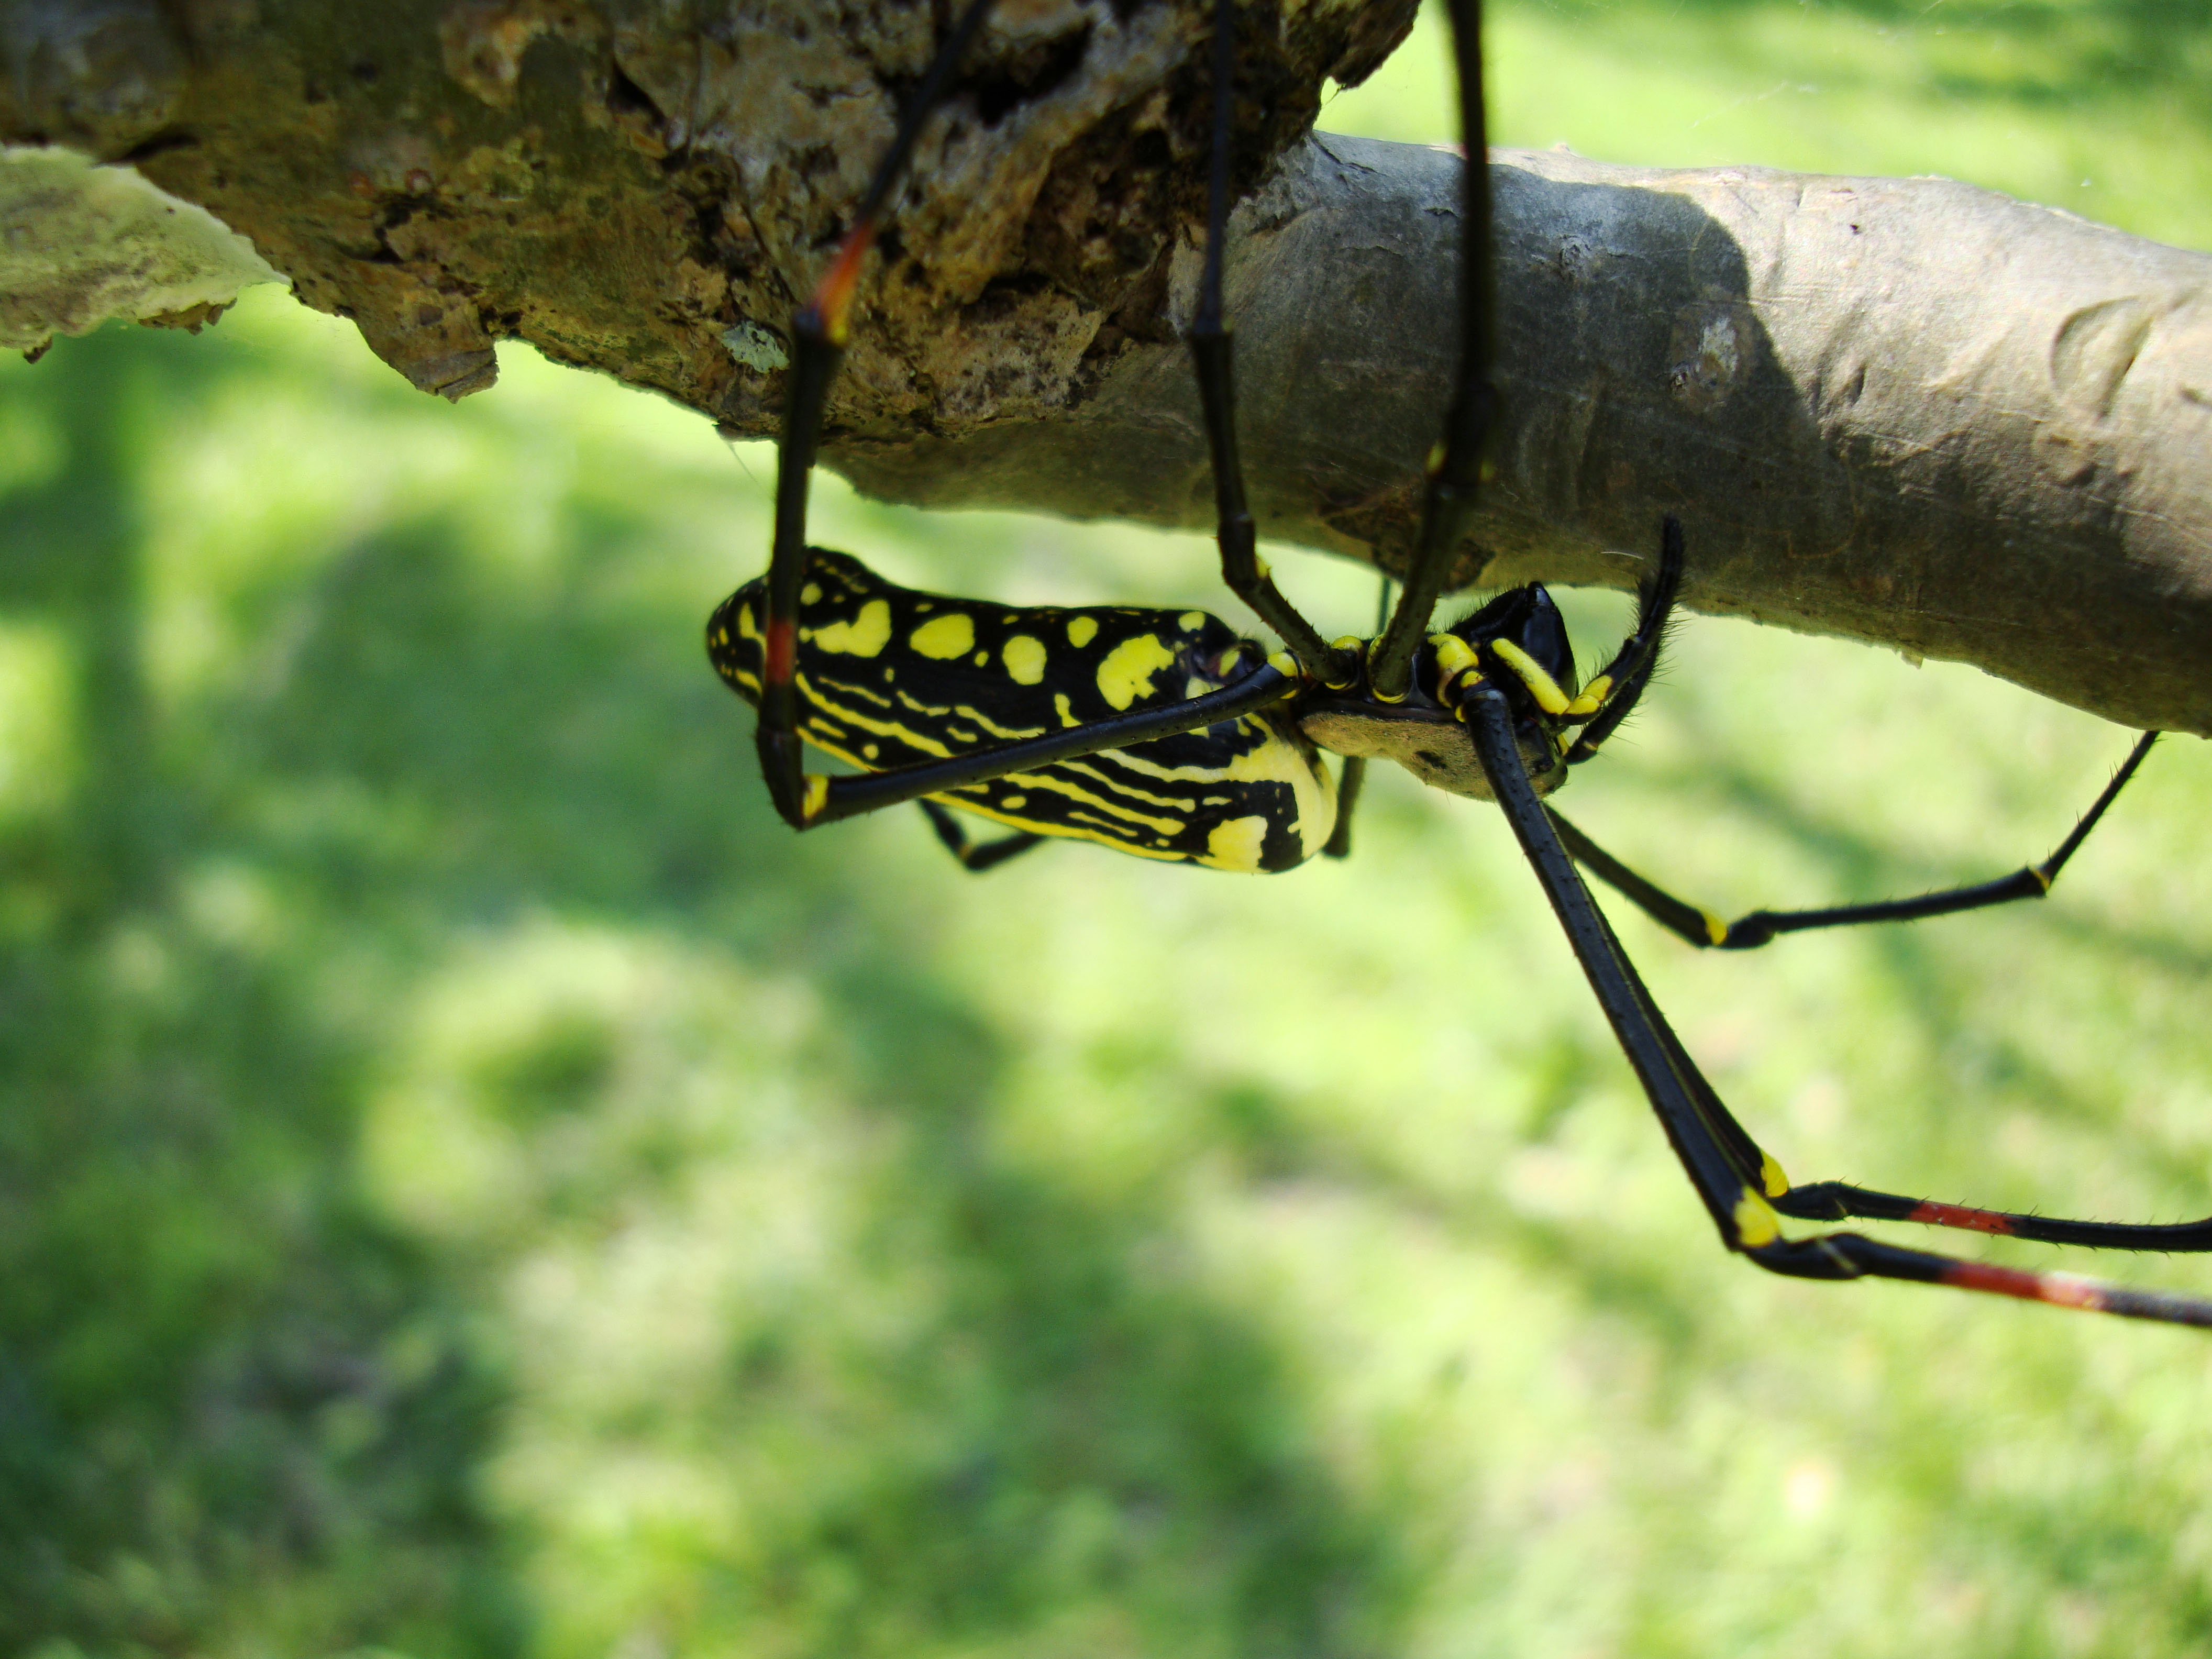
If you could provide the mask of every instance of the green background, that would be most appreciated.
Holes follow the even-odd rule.
[[[453,408],[411,392],[341,325],[261,289],[203,337],[114,329],[0,371],[0,1650],[33,1655],[784,1656],[2162,1655],[2212,1645],[2212,1350],[2204,1337],[1916,1288],[1777,1282],[1720,1252],[1494,815],[1379,778],[1350,864],[1246,879],[1054,846],[980,880],[946,860],[911,811],[795,839],[768,811],[750,763],[750,719],[702,661],[705,613],[763,560],[769,456],[733,465],[703,421],[508,348],[498,389]],[[1622,933],[1702,1062],[1793,1173],[2098,1217],[2173,1219],[2212,1210],[2212,891],[2201,854],[2212,758],[2186,738],[2166,743],[2047,906],[1705,957],[1627,916]],[[1631,161],[1951,173],[2212,248],[2212,26],[2195,0],[1624,3],[1499,6],[1492,24],[1498,141]],[[1721,908],[1879,896],[1998,872],[2051,846],[2125,750],[2128,734],[1966,670],[1698,619],[1638,720],[1575,785],[1573,814],[1620,853]],[[903,580],[1018,601],[1228,604],[1204,539],[873,507],[824,483],[817,532]],[[1433,27],[1372,87],[1332,102],[1324,125],[1448,140]],[[1359,568],[1282,550],[1278,571],[1330,633],[1359,627],[1373,600]],[[1966,1252],[2212,1291],[2208,1268],[1962,1242]],[[1625,603],[1571,599],[1588,655],[1610,647]]]

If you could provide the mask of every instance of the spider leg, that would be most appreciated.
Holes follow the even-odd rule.
[[[1708,1085],[1632,967],[1636,990],[1679,1069],[1738,1154],[1741,1167],[1757,1164],[1771,1206],[1782,1214],[1817,1221],[1855,1218],[1890,1220],[2093,1248],[2188,1253],[2212,1251],[2212,1218],[2181,1224],[2105,1223],[2006,1212],[1912,1198],[1838,1182],[1791,1184],[1775,1161],[1761,1150]],[[1628,959],[1607,922],[1604,928],[1623,963]]]
[[[1546,812],[1565,849],[1579,866],[1628,898],[1651,918],[1689,944],[1702,948],[1720,944],[1728,938],[1731,925],[1708,911],[1671,895],[1613,857],[1547,804]]]
[[[1771,1200],[1782,1213],[1811,1220],[1837,1220],[1852,1217],[1899,1221],[2013,1237],[2048,1243],[2118,1249],[2189,1253],[2212,1251],[2212,1218],[2180,1224],[2135,1224],[2094,1222],[1986,1209],[1906,1197],[1835,1181],[1796,1185]]]
[[[1562,840],[1575,860],[1679,937],[1698,948],[1747,949],[1763,945],[1782,933],[1878,922],[1911,921],[2046,896],[2064,866],[2146,758],[2159,732],[2142,733],[2115,775],[2057,848],[2044,860],[1994,880],[1947,889],[1905,899],[1804,910],[1756,910],[1730,921],[1674,896],[1622,864],[1554,811],[1550,814]]]
[[[1567,765],[1578,765],[1592,757],[1636,706],[1656,671],[1662,642],[1679,593],[1685,562],[1684,538],[1679,520],[1670,513],[1662,520],[1661,563],[1656,577],[1641,585],[1638,622],[1607,666],[1584,688],[1573,706],[1577,711],[1585,704],[1595,704],[1595,713],[1571,716],[1589,721],[1563,758]]]
[[[1325,856],[1340,860],[1350,855],[1352,815],[1363,787],[1367,769],[1365,757],[1354,756],[1343,758],[1337,787],[1337,817],[1330,836],[1322,850]],[[1376,631],[1379,633],[1386,623],[1390,607],[1392,581],[1386,574],[1380,581]]]
[[[988,15],[993,0],[970,0],[908,106],[828,270],[793,322],[794,356],[787,381],[778,471],[756,742],[765,781],[780,816],[795,827],[805,827],[808,786],[804,774],[795,687],[798,616],[807,550],[806,522],[809,474],[815,458],[828,391],[843,353],[858,278],[890,195],[903,171],[918,135]]]
[[[1212,43],[1214,94],[1206,250],[1199,304],[1188,337],[1199,388],[1215,490],[1218,538],[1224,583],[1275,633],[1309,674],[1341,690],[1357,679],[1358,657],[1349,647],[1329,645],[1280,592],[1256,553],[1256,526],[1246,498],[1237,441],[1231,337],[1224,320],[1222,274],[1230,185],[1231,137],[1234,101],[1234,9],[1232,0],[1216,0]]]
[[[1334,859],[1348,858],[1352,849],[1351,830],[1352,814],[1362,792],[1367,769],[1364,757],[1346,757],[1341,762],[1337,786],[1337,815],[1330,836],[1322,849],[1324,856]]]
[[[1430,456],[1421,523],[1398,606],[1369,652],[1368,675],[1374,694],[1387,703],[1403,700],[1410,687],[1413,653],[1427,636],[1433,607],[1450,579],[1480,486],[1482,453],[1494,410],[1492,210],[1483,89],[1480,0],[1449,0],[1462,139],[1459,310],[1459,360],[1453,401],[1446,416],[1443,436]]]
[[[1016,831],[989,842],[979,843],[973,839],[962,816],[926,797],[916,803],[927,817],[942,844],[968,871],[984,873],[1041,843],[1046,837],[1030,831]]]
[[[1482,684],[1466,699],[1470,732],[1483,769],[1677,1156],[1728,1247],[1772,1273],[1823,1280],[1874,1277],[1931,1284],[2165,1322],[2212,1327],[2212,1300],[2127,1287],[2066,1273],[2027,1272],[1899,1247],[1846,1231],[1792,1240],[1783,1234],[1778,1211],[1791,1194],[1841,1206],[1859,1189],[1826,1186],[1796,1190],[1730,1114],[1679,1041],[1582,882],[1526,776],[1515,737],[1512,709],[1498,687]],[[2130,1242],[2136,1248],[2175,1248],[2162,1229],[2101,1228],[2098,1224],[2068,1224],[2102,1234],[2079,1243],[2121,1243],[2116,1234],[2164,1234]],[[1940,1213],[1897,1217],[1964,1225]],[[1820,1213],[1868,1213],[1845,1207]],[[1995,1212],[1957,1212],[1993,1218]]]

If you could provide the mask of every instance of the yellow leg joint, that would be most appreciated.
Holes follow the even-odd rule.
[[[1404,702],[1410,692],[1410,683],[1407,691],[1401,692],[1394,696],[1386,696],[1370,684],[1370,693],[1379,703],[1392,704]],[[1370,665],[1376,641],[1369,641],[1367,647],[1367,654]]]
[[[1780,1238],[1782,1231],[1779,1218],[1763,1197],[1746,1188],[1734,1212],[1733,1219],[1739,1245],[1745,1249],[1757,1249]]]
[[[1792,1184],[1782,1168],[1771,1154],[1763,1154],[1761,1177],[1766,1195],[1771,1198],[1781,1196],[1789,1191]]]
[[[1717,946],[1725,944],[1729,931],[1727,922],[1710,911],[1701,912],[1711,945]]]
[[[1571,705],[1569,698],[1548,672],[1522,649],[1507,640],[1491,641],[1491,649],[1523,681],[1543,712],[1556,716],[1566,713]]]
[[[1591,715],[1600,711],[1609,699],[1613,688],[1611,676],[1601,675],[1591,682],[1568,706],[1565,713],[1577,716]]]
[[[1485,678],[1480,672],[1469,672],[1458,680],[1444,683],[1439,686],[1440,699],[1452,708],[1455,719],[1462,723],[1468,720],[1468,701],[1475,690],[1485,683]]]
[[[2031,866],[2031,872],[2036,879],[2042,892],[2046,894],[2051,890],[2053,884],[2053,877],[2044,866]]]
[[[805,789],[802,803],[802,818],[810,823],[818,816],[827,802],[830,781],[829,775],[810,774],[805,777]]]
[[[1431,635],[1429,640],[1439,672],[1439,685],[1448,683],[1461,672],[1479,666],[1479,655],[1474,648],[1456,635],[1447,634]]]
[[[1295,678],[1301,675],[1301,667],[1295,657],[1287,651],[1279,651],[1270,654],[1267,659],[1268,665],[1286,676]]]
[[[1332,647],[1341,658],[1356,663],[1367,641],[1356,635],[1344,635],[1332,641]],[[1358,683],[1357,670],[1352,675],[1340,680],[1324,678],[1324,684],[1332,690],[1347,690]]]

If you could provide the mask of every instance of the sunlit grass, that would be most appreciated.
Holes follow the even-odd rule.
[[[1635,0],[1515,0],[1490,9],[1486,31],[1493,143],[1506,148],[1566,147],[1600,161],[1670,167],[1750,164],[1799,171],[1887,177],[1942,173],[2180,246],[2212,249],[2212,123],[2203,88],[2212,82],[2212,27],[2183,8],[2128,30],[2124,5],[1891,5],[1820,0],[1800,4],[1651,4]],[[1323,129],[1410,142],[1454,141],[1449,54],[1441,8],[1430,3],[1407,45],[1361,88],[1340,91],[1322,111]]]

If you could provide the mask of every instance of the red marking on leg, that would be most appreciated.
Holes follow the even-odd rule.
[[[842,346],[848,337],[850,308],[864,259],[877,231],[872,221],[864,221],[852,227],[814,293],[810,306],[818,319],[824,337],[834,345]]]
[[[793,621],[771,619],[767,625],[765,640],[763,685],[788,685],[795,677],[795,654],[796,625]]]
[[[1914,1223],[1996,1234],[2011,1234],[2015,1231],[2012,1220],[2002,1213],[1932,1201],[1921,1203],[1905,1218]]]
[[[1983,1264],[1958,1263],[1944,1271],[1941,1282],[1952,1286],[2089,1310],[2100,1310],[2106,1305],[2103,1287],[2093,1281],[2063,1273],[2040,1273]]]

